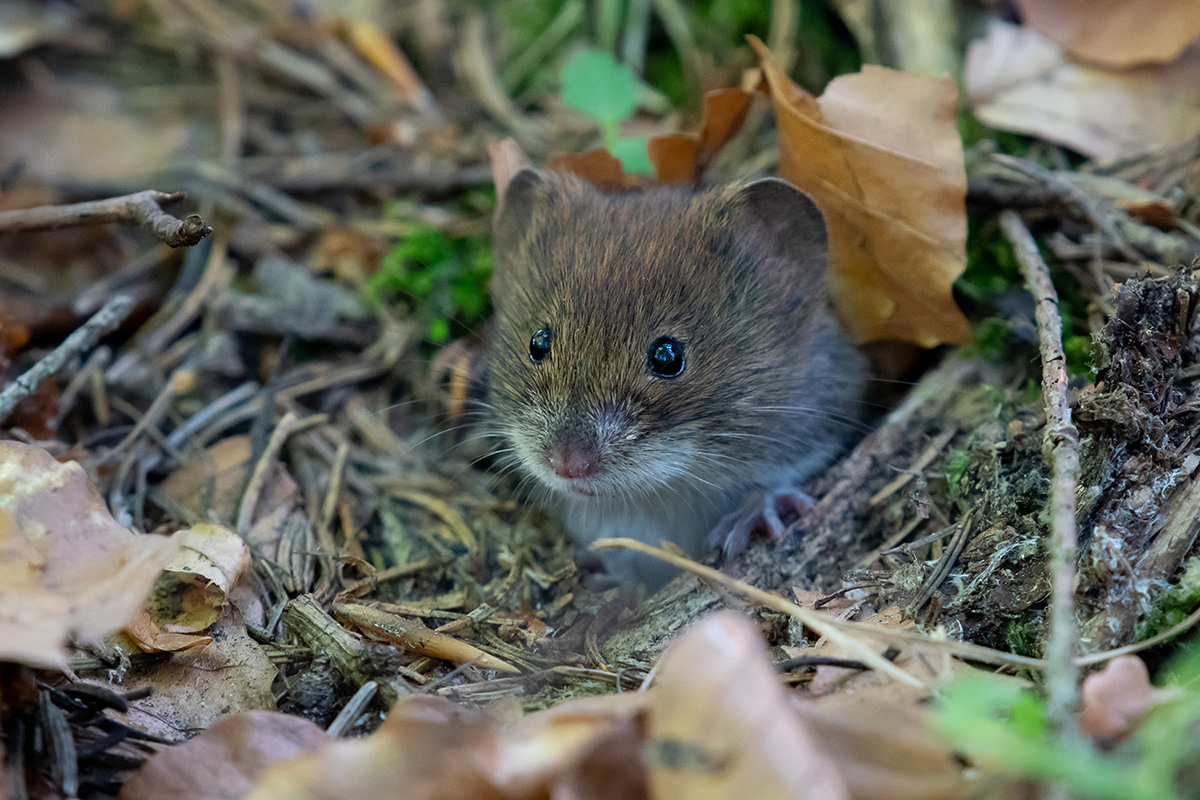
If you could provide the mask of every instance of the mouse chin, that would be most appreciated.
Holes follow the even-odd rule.
[[[572,479],[562,478],[556,475],[538,475],[539,480],[546,486],[558,494],[575,499],[592,498],[598,498],[612,493],[604,487],[600,486],[594,481],[583,479]]]

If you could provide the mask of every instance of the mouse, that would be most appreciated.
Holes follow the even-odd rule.
[[[757,530],[777,538],[785,532],[785,521],[812,508],[800,485],[843,453],[862,427],[858,413],[868,371],[865,357],[849,341],[831,311],[826,281],[828,246],[824,217],[810,197],[783,179],[768,178],[701,189],[658,187],[627,193],[604,193],[571,173],[527,166],[512,177],[495,220],[492,290],[495,315],[484,367],[488,431],[502,442],[495,452],[525,474],[538,500],[582,545],[603,537],[630,537],[654,545],[665,539],[695,558],[716,544],[728,555],[744,549]],[[628,551],[607,551],[601,557],[608,572],[652,585],[664,583],[670,569]]]

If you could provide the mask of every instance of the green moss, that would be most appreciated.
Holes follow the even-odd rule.
[[[1003,634],[1005,642],[1012,653],[1031,657],[1039,657],[1041,653],[1041,643],[1040,639],[1043,629],[1039,620],[1011,621],[1004,629]]]
[[[384,258],[379,271],[364,287],[365,299],[374,306],[399,303],[406,306],[410,315],[421,322],[426,337],[433,343],[445,342],[456,331],[465,331],[481,323],[489,311],[488,281],[491,274],[491,254],[488,239],[483,236],[455,237],[433,226],[421,226],[402,239]]]
[[[1145,639],[1169,628],[1181,622],[1200,605],[1200,556],[1189,560],[1179,582],[1162,595],[1154,607],[1138,625],[1136,631],[1136,639]],[[1197,672],[1200,673],[1200,659],[1197,659]]]

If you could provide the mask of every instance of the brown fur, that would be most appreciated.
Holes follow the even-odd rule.
[[[571,175],[525,170],[513,179],[497,224],[494,290],[497,314],[489,362],[489,401],[496,426],[517,449],[523,466],[549,487],[562,490],[541,459],[553,436],[592,437],[599,442],[602,466],[587,486],[601,496],[597,501],[576,497],[570,502],[619,504],[634,519],[641,503],[651,517],[664,494],[714,506],[702,519],[717,519],[749,489],[796,481],[840,451],[851,431],[864,374],[861,357],[848,345],[828,311],[824,279],[826,243],[823,221],[808,197],[781,181],[740,184],[700,193],[664,188],[628,195],[603,195]],[[684,342],[687,367],[679,377],[667,380],[650,375],[645,362],[650,344],[662,335]],[[543,325],[552,329],[551,355],[538,365],[529,360],[529,337]],[[802,406],[812,411],[769,410]]]

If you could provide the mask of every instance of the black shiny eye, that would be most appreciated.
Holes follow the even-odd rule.
[[[668,337],[661,337],[652,343],[648,353],[647,365],[651,373],[661,378],[675,378],[684,371],[685,365],[683,343]]]
[[[552,342],[551,331],[548,327],[544,327],[537,330],[530,339],[529,346],[529,353],[531,361],[535,363],[540,363],[549,355]]]

